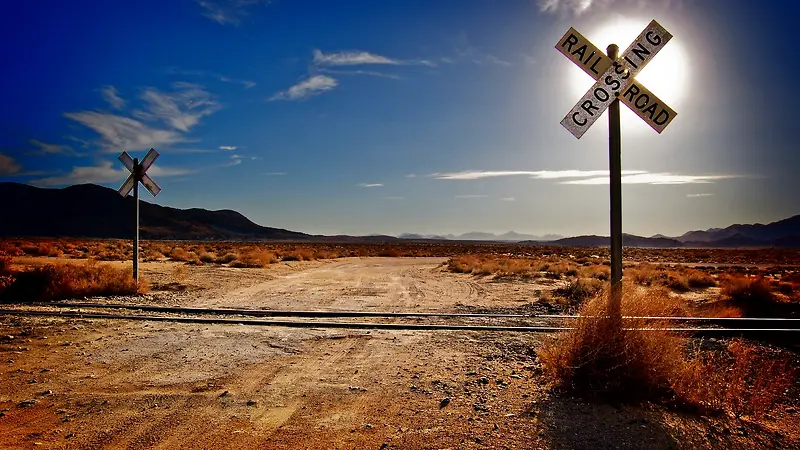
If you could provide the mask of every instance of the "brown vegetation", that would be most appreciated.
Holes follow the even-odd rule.
[[[141,279],[138,287],[129,270],[119,269],[90,260],[82,264],[46,265],[26,271],[11,274],[11,280],[0,293],[0,301],[7,302],[49,301],[72,298],[95,296],[126,295],[145,292],[147,288],[147,283]]]
[[[689,348],[688,339],[677,334],[656,329],[661,323],[656,319],[615,319],[607,316],[607,292],[585,303],[574,329],[564,332],[540,349],[539,356],[545,371],[555,388],[584,397],[611,400],[615,402],[657,401],[676,406],[695,408],[705,411],[726,412],[738,417],[742,416],[761,417],[784,399],[787,389],[795,380],[796,372],[787,361],[775,355],[766,356],[764,350],[740,341],[731,342],[725,351],[716,353]],[[633,316],[660,316],[681,315],[683,306],[665,292],[653,289],[643,290],[627,286],[623,298],[623,314]]]

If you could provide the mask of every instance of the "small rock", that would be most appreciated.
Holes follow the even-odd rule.
[[[472,376],[476,375],[476,372],[474,371],[470,371],[465,374],[468,376]]]
[[[50,372],[50,369],[45,368],[41,370],[40,373],[45,373]]]
[[[372,429],[373,427],[373,425],[368,423],[364,425],[364,428],[368,429]]]
[[[481,377],[478,381],[479,383],[484,385],[488,385],[489,381],[487,377]]]
[[[23,401],[18,404],[19,407],[27,407],[32,406],[36,404],[36,400],[33,399],[29,400]]]
[[[69,433],[64,437],[67,438],[69,438],[67,439],[74,437],[75,435],[75,434],[71,432]]]
[[[51,390],[47,390],[42,392],[41,391],[40,395],[43,396],[53,395],[53,391]]]
[[[488,410],[485,404],[478,402],[477,402],[473,405],[473,409],[476,411],[483,412],[487,412]]]
[[[500,428],[498,424],[496,423],[495,422],[493,426],[495,431],[499,430]]]
[[[365,391],[367,390],[359,386],[348,386],[348,389],[352,391]]]
[[[257,405],[257,401],[253,400],[248,400],[247,402],[247,406],[255,406]]]
[[[229,391],[225,390],[227,391],[225,391],[218,396],[219,398],[226,397],[230,395]]]
[[[517,374],[513,374],[509,377],[516,379],[521,379],[524,377],[521,375]]]
[[[451,402],[451,398],[450,397],[446,397],[442,399],[441,398],[439,405],[440,409],[446,407]]]

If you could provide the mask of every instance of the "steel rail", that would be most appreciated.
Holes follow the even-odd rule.
[[[116,304],[89,303],[85,302],[75,303],[60,303],[36,304],[40,306],[52,306],[66,308],[98,308],[119,309],[177,313],[202,314],[238,315],[260,317],[425,317],[458,318],[492,318],[515,319],[572,319],[591,318],[595,316],[532,314],[459,313],[405,312],[371,311],[291,310],[222,308],[177,307],[173,306]],[[750,317],[740,318],[662,316],[623,316],[624,319],[656,321],[699,322],[727,327],[734,326],[741,326],[764,325],[777,328],[795,328],[800,329],[800,319],[788,318],[754,318]]]
[[[197,317],[140,315],[97,313],[88,313],[73,311],[50,311],[23,309],[0,309],[0,315],[53,317],[64,318],[126,320],[207,324],[232,324],[256,326],[271,326],[301,328],[335,328],[358,329],[407,330],[450,330],[473,331],[543,332],[553,332],[571,330],[571,327],[524,326],[424,324],[335,322],[317,322],[313,321],[305,322],[278,320],[263,320]],[[711,335],[755,333],[773,334],[778,333],[800,333],[800,329],[774,328],[734,328],[644,327],[642,328],[623,328],[627,330],[660,331]]]

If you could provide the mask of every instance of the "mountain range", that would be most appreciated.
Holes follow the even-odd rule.
[[[0,208],[4,213],[0,222],[0,236],[74,237],[95,238],[130,238],[135,231],[133,199],[129,197],[123,198],[113,189],[90,184],[77,185],[59,189],[39,188],[23,184],[6,182],[0,184]],[[322,236],[257,225],[240,213],[230,210],[178,209],[140,201],[140,236],[144,239],[205,240],[262,240],[350,242],[391,242],[401,240],[429,240],[446,241],[517,242],[530,245],[609,246],[609,238],[605,236],[591,236],[563,237],[555,235],[535,236],[520,234],[512,231],[499,235],[481,232],[472,232],[459,235],[437,235],[403,234],[397,237],[381,235],[365,236]],[[800,247],[800,215],[767,224],[738,224],[723,228],[691,231],[677,237],[658,235],[647,237],[624,234],[623,241],[624,246],[670,248],[679,247]]]

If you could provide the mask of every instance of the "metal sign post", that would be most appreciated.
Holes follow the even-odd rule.
[[[160,186],[145,173],[152,165],[159,155],[152,147],[141,162],[136,158],[131,158],[129,154],[124,151],[118,158],[122,163],[131,173],[118,191],[123,197],[127,197],[132,189],[135,207],[135,231],[133,251],[133,276],[138,285],[139,280],[138,273],[139,251],[139,183],[140,181],[155,198],[161,190]]]
[[[661,133],[677,114],[634,78],[673,36],[653,19],[619,58],[619,48],[614,43],[608,46],[606,55],[572,27],[554,47],[597,81],[564,118],[560,123],[579,140],[590,126],[609,108],[609,172],[610,180],[611,296],[609,304],[609,314],[613,317],[621,317],[622,281],[622,240],[621,139],[619,102],[624,103],[657,132]]]

